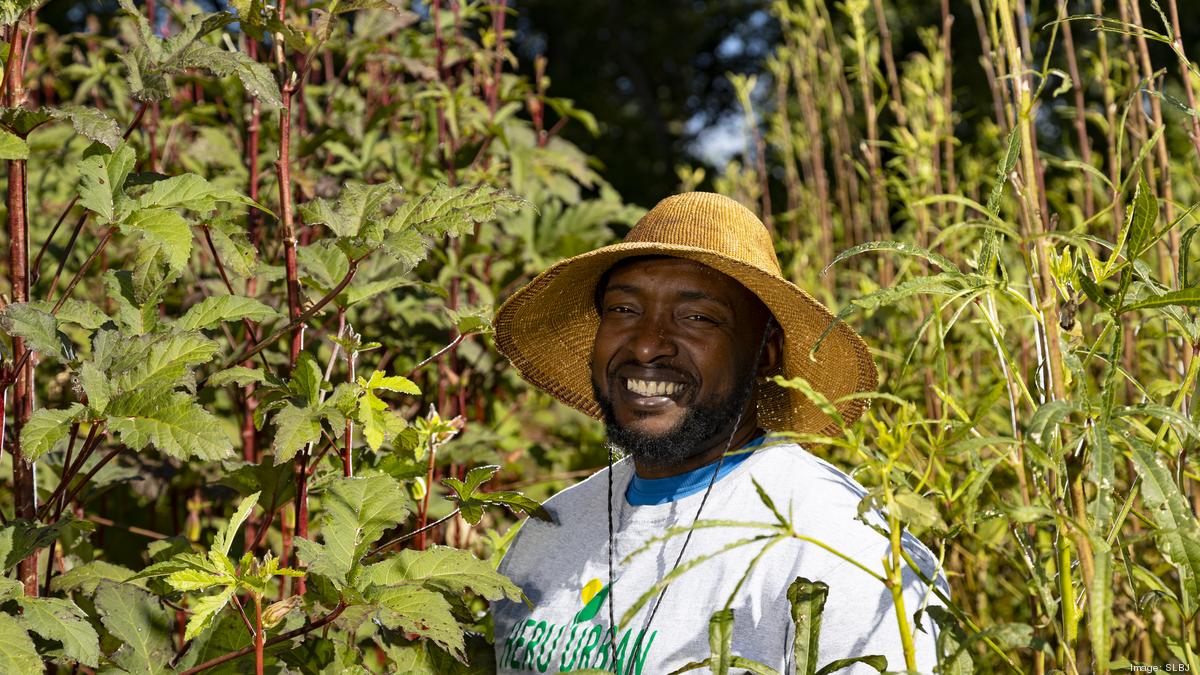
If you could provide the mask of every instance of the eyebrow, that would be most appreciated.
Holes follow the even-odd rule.
[[[685,290],[677,294],[678,299],[687,301],[694,300],[706,300],[722,306],[732,311],[734,308],[729,302],[707,293],[696,290]],[[601,298],[605,294],[616,291],[622,291],[636,294],[641,290],[637,287],[626,284],[609,284],[602,293]]]

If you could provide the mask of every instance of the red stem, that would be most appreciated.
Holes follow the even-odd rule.
[[[262,624],[262,616],[261,597],[254,594],[255,612],[255,630],[254,634],[255,650],[255,669],[256,675],[263,675],[264,647],[264,634]]]
[[[332,611],[316,621],[303,626],[265,641],[264,647],[274,645],[311,632],[332,622],[346,609],[345,601],[341,601]],[[243,656],[255,651],[255,647],[252,646],[228,653],[205,662],[185,671],[180,675],[192,675]]]

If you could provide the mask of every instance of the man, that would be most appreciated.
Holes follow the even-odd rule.
[[[547,501],[554,522],[526,521],[500,566],[523,590],[533,605],[504,602],[494,605],[496,663],[500,673],[563,672],[593,668],[622,673],[666,674],[710,656],[709,621],[720,609],[732,608],[732,654],[785,673],[796,672],[788,589],[798,577],[828,585],[816,665],[844,658],[884,655],[889,671],[907,668],[895,602],[882,580],[890,543],[875,529],[885,521],[876,512],[857,518],[865,489],[845,474],[787,439],[781,432],[837,434],[839,425],[798,389],[784,387],[769,377],[801,378],[832,403],[847,425],[863,414],[866,400],[853,394],[875,389],[876,371],[863,340],[841,322],[817,345],[833,316],[818,302],[782,277],[769,233],[755,215],[729,198],[707,193],[687,193],[662,200],[621,242],[557,263],[507,300],[496,318],[496,344],[528,381],[581,411],[604,420],[610,443],[630,456]],[[916,670],[930,673],[936,662],[935,635],[928,617],[915,626],[912,613],[938,601],[920,579],[938,578],[935,561],[925,547],[905,533],[902,545],[922,570],[903,569],[904,617]],[[859,662],[840,672],[874,673],[874,668]]]

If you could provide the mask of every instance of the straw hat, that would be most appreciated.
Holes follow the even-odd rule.
[[[590,362],[599,318],[594,305],[594,289],[601,276],[619,260],[637,256],[658,255],[692,259],[728,275],[758,296],[771,311],[784,332],[784,354],[781,376],[803,378],[835,405],[847,425],[859,418],[869,404],[862,398],[837,401],[848,394],[873,390],[877,383],[877,371],[862,338],[840,320],[816,351],[809,355],[817,338],[835,318],[821,303],[782,276],[769,231],[753,213],[730,198],[711,193],[690,192],[663,199],[638,222],[623,242],[559,261],[514,294],[499,308],[494,325],[497,348],[512,362],[524,379],[570,406],[598,419],[602,414],[592,392]],[[759,386],[758,423],[769,430],[837,434],[839,426],[799,392],[770,382]]]

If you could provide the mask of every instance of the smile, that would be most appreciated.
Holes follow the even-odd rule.
[[[678,393],[684,388],[683,384],[673,382],[633,379],[627,379],[625,383],[628,390],[640,396],[673,396]]]

